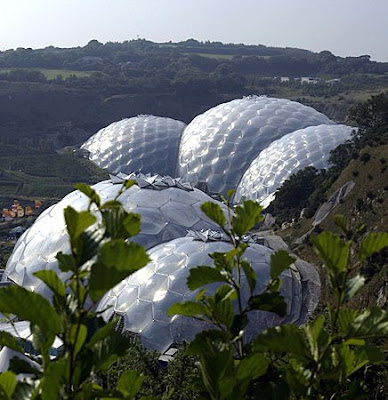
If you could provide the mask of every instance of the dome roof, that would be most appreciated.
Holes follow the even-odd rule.
[[[142,115],[115,122],[97,132],[84,143],[80,148],[89,152],[89,159],[102,168],[113,174],[134,172],[151,173],[174,176],[180,136],[186,125],[182,122],[170,118],[147,115]]]
[[[204,193],[169,177],[132,175],[131,179],[136,178],[139,186],[134,185],[118,197],[127,211],[141,214],[141,233],[132,239],[148,249],[158,244],[178,237],[185,236],[188,230],[208,229],[217,227],[200,209],[201,204],[207,201],[217,202]],[[88,209],[89,199],[79,191],[73,191],[58,203],[45,210],[34,223],[18,240],[8,261],[5,272],[5,276],[16,283],[35,291],[43,293],[45,286],[33,273],[43,269],[53,269],[59,272],[56,257],[58,251],[70,254],[70,245],[63,214],[65,207],[70,206],[79,211]],[[121,188],[122,178],[104,181],[92,186],[103,202],[114,199]],[[219,203],[225,210],[225,206]]]
[[[235,188],[248,167],[261,151],[274,141],[293,131],[310,126],[334,123],[325,116],[312,108],[290,100],[252,96],[231,101],[217,106],[196,117],[183,131],[179,148],[177,175],[190,182],[206,181],[211,191],[225,194],[227,190]]]
[[[239,202],[243,199],[251,199],[259,202],[266,208],[274,198],[276,190],[293,174],[302,169],[308,166],[312,166],[318,169],[323,169],[329,166],[330,151],[334,149],[340,144],[351,138],[351,135],[355,128],[344,125],[318,125],[294,131],[271,143],[267,148],[263,150],[251,164],[244,174],[236,190],[234,201]]]
[[[163,352],[174,343],[180,343],[194,339],[195,335],[202,330],[211,326],[195,319],[177,315],[172,317],[167,316],[166,312],[173,303],[194,300],[198,290],[190,291],[185,284],[191,268],[201,265],[214,265],[208,253],[229,251],[232,247],[230,243],[225,241],[211,241],[205,242],[192,237],[184,237],[157,246],[149,251],[151,262],[131,275],[106,294],[99,304],[98,309],[105,310],[103,317],[107,320],[115,313],[123,317],[123,330],[140,336],[141,342],[147,347]],[[293,322],[301,323],[306,315],[302,316],[303,292],[299,272],[295,269],[287,269],[282,275],[283,283],[282,294],[285,298],[288,309],[287,315],[282,318],[273,313],[262,311],[254,311],[249,314],[250,321],[246,332],[246,336],[248,340],[266,328],[280,323]],[[246,250],[245,257],[250,262],[257,276],[256,294],[263,291],[270,279],[270,258],[273,250],[262,245],[250,243],[250,247]],[[249,294],[249,287],[244,275],[242,281],[243,301],[247,302]],[[207,289],[213,293],[219,284],[207,285]]]

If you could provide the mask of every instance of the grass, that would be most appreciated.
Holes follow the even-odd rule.
[[[48,80],[53,80],[60,76],[64,79],[68,78],[72,76],[81,77],[88,77],[95,71],[80,71],[60,69],[53,69],[31,68],[0,68],[0,74],[3,73],[7,73],[13,70],[32,70],[41,72]]]
[[[191,52],[187,52],[186,55],[196,55],[207,58],[222,60],[229,60],[236,56],[236,55],[221,54],[201,53]],[[256,56],[252,55],[255,57],[267,59],[271,57],[272,56]],[[248,57],[251,55],[244,55],[241,57]]]

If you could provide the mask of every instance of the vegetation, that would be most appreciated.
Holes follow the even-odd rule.
[[[339,177],[342,172],[352,161],[357,160],[361,163],[361,167],[352,170],[353,179],[361,180],[364,174],[360,176],[360,170],[365,172],[365,164],[371,160],[370,147],[381,149],[381,151],[377,150],[376,154],[380,154],[380,167],[373,163],[369,173],[369,181],[375,175],[378,181],[377,187],[373,184],[373,190],[382,189],[386,171],[384,154],[388,143],[388,91],[377,96],[373,96],[365,102],[361,103],[350,109],[347,119],[352,123],[356,123],[359,128],[354,134],[352,139],[333,150],[330,157],[331,167],[328,171],[319,171],[312,167],[308,167],[291,176],[282,186],[276,194],[276,198],[267,210],[276,217],[278,224],[295,219],[299,219],[302,209],[306,209],[304,215],[307,219],[313,217],[320,204],[326,200],[326,194],[331,186]],[[366,187],[365,181],[362,186]]]
[[[282,250],[271,256],[271,279],[264,293],[254,294],[257,279],[251,265],[242,258],[248,245],[239,240],[262,219],[260,206],[251,201],[245,202],[226,218],[221,208],[214,203],[205,203],[201,209],[225,230],[234,247],[230,252],[211,254],[215,267],[201,266],[191,269],[187,284],[191,290],[216,282],[221,284],[214,295],[207,295],[205,289],[199,292],[196,301],[173,305],[169,312],[207,320],[217,328],[199,333],[187,349],[187,354],[198,356],[201,379],[194,377],[197,368],[191,361],[184,371],[189,373],[187,380],[171,363],[167,382],[151,358],[139,349],[141,356],[135,364],[143,363],[143,371],[153,371],[145,398],[140,391],[146,377],[135,370],[123,370],[129,364],[123,360],[123,354],[136,355],[128,339],[117,332],[115,320],[105,324],[99,315],[93,311],[93,305],[102,295],[129,274],[145,265],[149,260],[143,247],[126,240],[140,232],[140,215],[127,213],[116,199],[101,205],[99,197],[89,186],[81,184],[76,187],[90,198],[89,210],[78,212],[70,207],[65,209],[65,217],[71,245],[71,254],[57,253],[61,275],[49,270],[34,273],[52,290],[52,302],[17,285],[0,290],[0,311],[6,316],[15,315],[30,322],[33,346],[39,356],[26,355],[39,364],[32,365],[14,358],[10,364],[10,371],[0,373],[0,396],[5,399],[88,399],[103,398],[132,399],[138,394],[144,400],[154,398],[175,399],[192,398],[215,399],[254,399],[258,398],[297,399],[366,398],[365,381],[355,374],[369,365],[382,363],[385,356],[373,340],[388,334],[388,313],[378,308],[358,312],[345,306],[364,283],[362,276],[349,277],[353,254],[351,249],[363,227],[351,233],[342,217],[336,219],[346,239],[329,233],[321,234],[314,242],[315,249],[325,264],[335,300],[324,315],[300,329],[292,324],[268,329],[250,343],[244,342],[244,331],[252,310],[265,310],[284,315],[287,309],[280,293],[281,273],[295,260]],[[357,247],[358,259],[362,262],[388,244],[388,233],[375,233],[363,237]],[[0,344],[24,355],[21,346],[12,335],[2,331]],[[50,360],[50,350],[56,335],[62,340],[65,349],[54,360]],[[249,299],[244,303],[240,289],[242,279],[247,279],[251,291]],[[16,373],[29,373],[32,379],[17,382]],[[101,215],[100,223],[90,211],[91,207],[98,209]],[[118,195],[135,182],[127,180]],[[191,378],[197,383],[188,387]],[[175,385],[169,380],[176,378]],[[179,368],[183,359],[177,361]]]
[[[222,102],[253,93],[293,99],[314,107],[336,120],[344,120],[349,107],[358,101],[387,89],[388,85],[388,64],[370,61],[367,56],[342,58],[327,52],[315,53],[304,50],[198,42],[194,40],[177,43],[155,43],[144,40],[102,44],[94,40],[82,48],[61,49],[52,47],[36,50],[22,48],[0,52],[0,136],[2,145],[30,146],[36,150],[43,146],[52,149],[77,144],[111,122],[139,114],[149,113],[168,116],[188,123],[198,114]],[[293,77],[316,76],[322,78],[317,84],[303,85]],[[279,75],[291,78],[288,83],[281,83]],[[325,82],[334,78],[341,79],[335,82]]]

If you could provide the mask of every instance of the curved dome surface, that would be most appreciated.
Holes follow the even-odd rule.
[[[344,125],[319,125],[298,130],[288,134],[270,144],[267,148],[262,151],[259,155],[251,164],[243,176],[236,190],[234,202],[239,202],[244,199],[251,199],[259,202],[266,208],[274,198],[276,190],[293,174],[302,169],[308,166],[312,166],[318,169],[323,169],[329,166],[330,151],[350,138],[355,128]]]
[[[194,300],[199,290],[191,291],[186,287],[186,281],[191,268],[201,265],[214,265],[208,253],[229,251],[232,247],[230,243],[223,241],[212,241],[206,242],[190,237],[176,239],[155,247],[149,251],[151,262],[124,280],[104,296],[97,308],[101,310],[107,309],[102,316],[107,320],[115,313],[123,317],[123,330],[139,335],[142,343],[147,347],[163,352],[174,343],[180,343],[193,340],[196,334],[202,330],[212,328],[209,324],[190,318],[177,315],[172,317],[167,316],[166,312],[173,303]],[[268,327],[287,322],[300,322],[303,297],[299,273],[295,270],[289,269],[282,274],[283,282],[282,292],[288,307],[288,314],[282,318],[273,313],[261,311],[254,311],[249,314],[250,321],[246,331],[246,337],[249,341],[255,335]],[[245,254],[245,258],[250,261],[257,277],[256,294],[261,293],[265,288],[270,279],[270,258],[273,250],[262,245],[251,243]],[[247,302],[249,294],[249,287],[244,275],[242,285],[243,301]],[[219,284],[206,285],[209,291],[214,293]]]
[[[211,191],[226,194],[227,190],[235,188],[248,167],[261,151],[274,141],[293,131],[310,126],[334,123],[324,115],[312,108],[290,100],[253,96],[231,101],[217,106],[196,117],[184,130],[180,141],[177,175],[190,182],[206,181]]]
[[[182,122],[170,118],[147,115],[142,115],[115,122],[97,132],[84,143],[80,148],[89,152],[89,159],[102,168],[107,170],[111,173],[116,174],[120,172],[128,174],[132,172],[151,173],[174,176],[176,169],[176,162],[180,136],[186,125]]]
[[[147,249],[166,241],[179,237],[185,236],[188,230],[193,230],[216,228],[215,224],[201,211],[200,207],[203,202],[210,201],[216,202],[211,197],[196,189],[192,189],[190,185],[183,185],[177,180],[167,177],[145,177],[137,176],[138,186],[132,186],[118,197],[127,211],[141,214],[141,233],[132,239]],[[18,240],[8,261],[5,272],[5,277],[31,290],[45,294],[46,286],[32,274],[41,269],[53,269],[59,272],[56,257],[58,251],[70,254],[70,245],[63,214],[65,208],[69,205],[79,211],[87,209],[89,202],[87,197],[79,191],[73,191],[58,203],[45,210],[34,223]],[[121,188],[122,179],[116,178],[115,182],[109,179],[92,186],[99,195],[102,202],[114,199]],[[227,207],[219,203],[225,212]]]

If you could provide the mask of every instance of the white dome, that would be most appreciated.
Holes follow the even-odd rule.
[[[293,174],[302,169],[308,166],[312,166],[318,169],[323,169],[329,166],[330,151],[334,149],[340,144],[351,138],[351,135],[355,128],[344,125],[319,125],[297,130],[284,136],[280,139],[273,142],[265,149],[258,156],[251,164],[244,174],[236,190],[234,202],[239,202],[244,199],[251,199],[259,202],[266,208],[274,198],[276,190]]]
[[[245,171],[258,154],[272,142],[293,131],[310,126],[334,123],[325,116],[312,108],[290,100],[251,96],[221,104],[196,117],[185,129],[182,134],[179,150],[177,175],[190,182],[206,181],[211,191],[225,194],[230,189],[235,189]]]
[[[212,229],[218,228],[200,209],[201,204],[207,201],[217,202],[204,193],[196,189],[192,189],[190,185],[183,185],[177,180],[167,177],[155,176],[151,177],[137,176],[138,186],[133,186],[118,197],[127,211],[141,214],[141,233],[132,239],[148,249],[158,244],[186,235],[187,230]],[[44,294],[45,285],[32,274],[38,270],[53,269],[58,272],[58,266],[56,258],[57,252],[70,253],[69,239],[66,229],[63,213],[65,208],[69,205],[79,211],[88,209],[89,199],[82,193],[76,190],[68,195],[58,203],[45,210],[34,223],[18,240],[8,261],[4,275],[16,283],[29,289]],[[107,180],[92,186],[103,202],[114,199],[121,187],[122,180],[117,179],[117,183]],[[219,203],[225,210],[225,206]]]
[[[149,348],[163,352],[174,343],[182,343],[182,341],[191,341],[197,333],[206,328],[212,328],[209,324],[190,318],[179,316],[170,317],[165,314],[171,305],[178,302],[194,300],[198,290],[191,292],[185,284],[191,268],[201,265],[214,265],[208,254],[215,252],[225,252],[231,250],[232,246],[229,242],[221,241],[212,241],[206,242],[190,237],[176,239],[155,247],[149,251],[151,262],[124,280],[105,295],[98,306],[98,310],[106,310],[103,315],[104,319],[109,320],[114,313],[123,316],[123,330],[140,336],[142,344]],[[287,305],[287,315],[282,318],[273,313],[261,311],[254,311],[249,314],[249,324],[246,331],[246,339],[250,339],[266,328],[283,323],[292,322],[301,323],[307,316],[303,313],[304,295],[298,270],[287,269],[282,275],[283,283],[282,294]],[[245,254],[245,258],[250,262],[257,276],[256,294],[262,293],[270,279],[270,258],[273,250],[259,244],[251,243]],[[249,287],[244,275],[242,281],[242,293],[245,306],[249,296]],[[207,285],[207,289],[213,293],[219,284]]]
[[[97,132],[84,143],[80,148],[89,152],[89,159],[102,168],[115,175],[120,172],[128,174],[132,172],[151,173],[174,176],[176,169],[176,164],[180,135],[186,125],[182,122],[170,118],[145,115],[139,116],[115,122]]]

